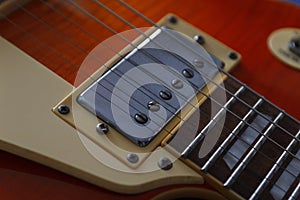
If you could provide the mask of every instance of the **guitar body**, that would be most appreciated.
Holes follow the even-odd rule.
[[[300,71],[290,67],[277,59],[268,49],[267,40],[271,33],[278,29],[287,27],[300,28],[300,8],[292,4],[277,1],[245,0],[241,1],[231,0],[166,0],[162,1],[152,0],[141,1],[127,0],[128,3],[155,22],[159,20],[168,13],[174,13],[239,52],[242,56],[242,61],[231,73],[240,80],[296,118],[300,120],[300,106],[299,102],[300,96]],[[9,19],[22,28],[17,27],[4,18],[0,23],[0,35],[73,85],[78,71],[70,64],[40,44],[40,40],[56,50],[63,57],[70,59],[78,67],[87,55],[71,47],[68,41],[56,35],[55,30],[63,32],[69,40],[80,41],[80,46],[90,52],[99,42],[85,34],[80,30],[53,12],[39,1],[32,1],[25,6],[26,9],[51,25],[54,31],[50,31],[46,26],[21,9],[9,15]],[[191,186],[185,185],[167,186],[134,195],[119,194],[85,182],[47,167],[5,152],[0,151],[0,191],[1,199],[75,199],[120,199],[124,198],[137,199],[149,199],[164,192]],[[49,3],[98,37],[101,42],[112,35],[108,30],[104,30],[95,22],[81,12],[70,6],[65,2],[50,0]],[[95,15],[119,32],[129,29],[129,27],[98,10],[95,4],[83,0],[80,5],[92,10]],[[151,26],[123,7],[119,8],[119,4],[113,1],[106,1],[106,5],[122,14],[130,22],[139,27]],[[204,184],[200,187],[213,190],[208,184]],[[37,40],[24,33],[24,30],[30,32]]]

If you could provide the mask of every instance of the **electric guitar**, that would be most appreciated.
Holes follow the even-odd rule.
[[[0,1],[0,59],[1,102],[0,153],[0,199],[187,199],[300,199],[299,171],[300,163],[299,141],[300,129],[300,89],[300,7],[286,2],[253,0],[196,0],[94,1],[63,1],[55,0],[11,1]]]

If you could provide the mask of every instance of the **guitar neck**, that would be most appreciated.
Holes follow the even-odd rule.
[[[167,143],[174,149],[182,155],[183,160],[188,160],[196,164],[199,171],[209,174],[218,180],[219,183],[222,187],[231,188],[243,197],[249,199],[255,199],[259,196],[263,199],[292,199],[299,191],[299,171],[295,166],[299,165],[299,158],[300,154],[299,149],[300,126],[299,122],[246,86],[229,77],[224,83],[225,87],[228,91],[226,104],[222,105],[213,99],[208,99],[199,109],[201,121],[198,127],[198,131],[196,135],[190,133],[188,129],[181,130]],[[220,108],[213,112],[210,109],[212,104]],[[209,147],[206,143],[217,140],[214,146]],[[193,123],[197,125],[192,118],[185,123]],[[221,93],[222,89],[218,89],[215,93]],[[209,151],[211,147],[213,151]]]

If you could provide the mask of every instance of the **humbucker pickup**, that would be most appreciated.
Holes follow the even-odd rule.
[[[82,93],[78,98],[78,102],[87,109],[111,125],[132,141],[142,147],[146,146],[160,131],[196,94],[201,89],[218,73],[218,68],[214,61],[206,51],[199,45],[177,32],[164,27],[157,30],[150,36],[151,40],[147,39],[98,79]],[[220,63],[219,59],[216,63]]]
[[[145,160],[148,154],[158,147],[167,136],[176,132],[179,124],[185,121],[199,106],[214,89],[226,76],[218,71],[229,71],[240,61],[241,56],[233,50],[203,32],[177,17],[176,24],[171,20],[174,15],[168,15],[158,22],[158,27],[154,27],[141,34],[137,39],[120,52],[116,52],[116,56],[112,58],[69,95],[53,108],[54,113],[71,125],[98,145],[131,167],[135,167]],[[126,156],[129,152],[145,153],[138,162],[132,163],[128,162]],[[59,107],[64,104],[70,108],[70,114],[65,115],[59,112]],[[202,42],[197,41],[197,38],[203,38]]]

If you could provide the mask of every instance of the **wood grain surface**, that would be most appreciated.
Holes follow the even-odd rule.
[[[237,50],[243,56],[241,64],[234,70],[232,74],[299,120],[300,116],[300,71],[286,66],[272,55],[267,46],[267,39],[271,32],[282,27],[293,27],[300,28],[300,8],[293,4],[276,1],[248,0],[239,1],[235,0],[146,0],[142,1],[134,0],[127,0],[127,2],[152,20],[157,21],[170,11],[210,34],[232,48]],[[0,34],[11,42],[69,82],[74,83],[77,71],[75,66],[79,66],[88,53],[98,44],[113,34],[86,15],[65,1],[55,0],[48,0],[46,4],[40,1],[33,1],[4,19],[0,23]],[[46,167],[1,151],[0,156],[0,191],[1,199],[123,199],[123,195],[110,192]],[[110,15],[94,3],[87,1],[75,1],[118,32],[131,29],[130,27]],[[105,0],[104,3],[121,15],[126,17],[128,21],[138,27],[151,26],[146,22],[115,1]],[[133,199],[150,198],[163,191],[168,190],[173,187],[165,187],[137,195],[127,197]],[[53,11],[52,7],[77,23],[81,24],[82,28],[97,37],[92,37],[77,27],[61,15]]]

